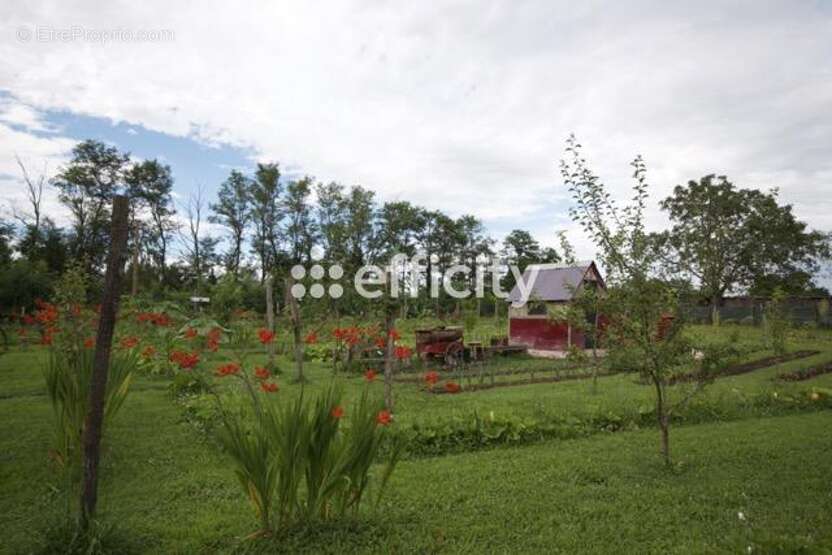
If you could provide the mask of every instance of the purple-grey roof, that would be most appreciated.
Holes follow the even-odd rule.
[[[571,300],[592,262],[580,263],[568,266],[560,264],[537,264],[527,266],[523,274],[523,281],[528,283],[532,272],[537,270],[537,275],[533,284],[529,300],[551,301],[566,301]],[[521,296],[519,286],[515,285],[508,298],[509,302],[516,303],[520,302]]]

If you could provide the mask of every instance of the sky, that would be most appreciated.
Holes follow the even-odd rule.
[[[58,169],[78,141],[95,137],[141,158],[159,158],[172,166],[179,200],[201,185],[210,196],[232,168],[251,169],[259,161],[278,161],[286,173],[375,189],[381,201],[404,200],[457,215],[473,213],[497,239],[516,227],[530,230],[544,245],[555,245],[557,230],[566,230],[582,259],[595,256],[592,245],[568,219],[569,198],[556,166],[569,133],[576,133],[593,168],[618,198],[629,198],[630,162],[637,153],[646,159],[653,202],[647,224],[655,230],[668,223],[656,204],[678,184],[712,173],[727,175],[738,187],[777,189],[801,219],[820,231],[832,228],[832,2],[556,2],[552,1],[458,2],[251,2],[29,2],[0,3],[0,214],[25,206],[15,155],[33,172]],[[52,190],[45,202],[47,211],[60,221],[63,213]]]

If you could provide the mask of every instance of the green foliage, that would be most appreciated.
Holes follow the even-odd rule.
[[[787,298],[785,293],[781,288],[776,288],[773,293],[771,299],[766,306],[764,317],[764,326],[766,343],[776,354],[781,355],[786,353],[788,349],[787,342],[790,329],[790,321],[786,302]]]
[[[344,418],[349,420],[345,430],[342,424],[342,395],[339,389],[331,386],[309,403],[303,393],[285,404],[253,402],[253,411],[223,412],[223,426],[220,436],[224,447],[234,461],[235,473],[259,520],[262,532],[269,533],[275,526],[286,527],[297,523],[341,518],[348,514],[356,515],[370,483],[370,468],[378,458],[385,431],[379,423],[384,403],[371,399],[366,390]],[[394,447],[379,482],[379,497],[399,457],[400,449]]]
[[[66,474],[68,481],[75,486],[80,482],[82,442],[92,374],[94,350],[86,348],[78,342],[50,350],[48,362],[44,368],[46,392],[52,408],[54,437],[51,450],[52,458]],[[111,357],[104,403],[104,418],[105,428],[119,411],[127,396],[137,360],[131,350],[113,352]]]

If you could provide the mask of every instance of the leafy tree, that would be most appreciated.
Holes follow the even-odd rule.
[[[225,270],[236,277],[240,269],[245,231],[251,217],[249,192],[250,188],[250,179],[237,170],[232,170],[228,178],[221,184],[218,194],[218,203],[209,205],[213,213],[208,221],[220,224],[228,228],[230,236],[230,246],[225,258]]]
[[[777,290],[782,291],[785,295],[792,296],[829,296],[830,294],[827,288],[817,286],[814,284],[812,274],[803,270],[795,270],[785,272],[781,274],[772,273],[755,276],[753,283],[749,289],[749,294],[755,296],[772,297]]]
[[[644,211],[648,198],[645,164],[639,156],[632,163],[634,171],[633,202],[621,208],[613,202],[606,188],[589,168],[574,137],[567,141],[566,156],[561,161],[561,175],[572,196],[574,204],[570,209],[570,215],[598,247],[601,261],[607,272],[608,291],[598,299],[599,311],[610,320],[605,332],[605,340],[614,359],[626,359],[630,370],[636,371],[653,386],[655,393],[655,412],[661,435],[661,453],[666,462],[670,463],[669,429],[671,416],[678,407],[684,405],[705,385],[730,345],[707,352],[694,374],[696,385],[675,402],[671,399],[669,386],[679,373],[686,372],[695,364],[690,347],[682,335],[682,323],[677,293],[669,282],[655,278],[655,260],[644,225]]]
[[[320,183],[316,187],[317,207],[316,211],[318,228],[320,233],[319,238],[324,254],[324,258],[332,263],[337,262],[344,263],[347,258],[346,243],[348,223],[348,211],[347,200],[344,187],[337,183],[331,182],[327,184]]]
[[[288,248],[290,263],[295,264],[307,262],[311,259],[312,248],[316,242],[318,234],[317,224],[313,216],[313,211],[310,199],[313,182],[309,176],[289,183],[283,203],[283,207],[287,221],[285,229],[285,234]]]
[[[280,182],[281,173],[278,164],[274,163],[258,164],[254,179],[250,181],[251,215],[255,230],[253,242],[253,249],[259,259],[261,271],[261,281],[265,278],[272,266],[276,264],[279,258],[279,227],[283,212],[281,201],[282,186]]]
[[[73,256],[87,261],[89,269],[101,267],[105,256],[109,231],[110,207],[113,196],[122,188],[124,172],[129,160],[129,155],[121,153],[116,148],[94,140],[87,140],[73,147],[72,158],[67,166],[63,167],[55,177],[52,183],[59,189],[59,199],[69,210],[73,220],[70,247]]]
[[[6,266],[11,262],[13,250],[12,245],[15,235],[15,231],[14,227],[11,223],[0,220],[0,267]]]
[[[373,246],[374,228],[374,222],[376,213],[375,204],[375,193],[359,186],[352,187],[346,201],[346,252],[348,260],[348,269],[354,270],[374,260]]]
[[[125,174],[125,182],[136,212],[146,211],[149,221],[143,228],[145,231],[142,243],[152,259],[158,273],[160,282],[165,282],[166,262],[171,235],[177,228],[174,218],[175,212],[172,200],[173,179],[170,167],[155,160],[147,160],[130,167]]]
[[[552,248],[542,250],[539,244],[527,230],[515,229],[510,232],[503,241],[503,248],[501,253],[507,265],[515,265],[522,271],[530,264],[538,263],[559,262],[561,256]],[[508,272],[503,278],[502,288],[508,292],[515,286],[515,278],[512,272]]]
[[[671,229],[654,235],[653,239],[669,273],[691,276],[700,283],[703,294],[711,301],[713,322],[718,324],[718,307],[725,292],[737,287],[748,287],[763,276],[770,273],[787,274],[799,269],[813,271],[817,269],[816,257],[828,255],[827,241],[821,233],[807,230],[807,225],[795,218],[790,205],[779,205],[776,189],[767,193],[751,189],[738,189],[724,176],[707,175],[698,181],[690,181],[687,186],[676,185],[674,194],[661,202],[661,206],[667,213],[672,225]]]

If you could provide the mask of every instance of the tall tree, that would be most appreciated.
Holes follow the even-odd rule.
[[[527,231],[519,229],[514,229],[504,239],[501,254],[506,264],[517,266],[521,272],[530,264],[556,262],[560,262],[560,255],[552,248],[542,249],[538,241]],[[502,279],[502,285],[505,291],[509,291],[515,286],[515,278],[513,273],[509,271]]]
[[[74,147],[71,160],[55,177],[53,182],[59,191],[59,199],[69,210],[73,219],[72,226],[73,231],[70,244],[73,256],[86,259],[89,269],[102,267],[108,241],[111,198],[120,190],[123,183],[123,173],[129,161],[129,155],[121,153],[116,148],[94,140],[87,140]]]
[[[209,205],[214,214],[209,218],[211,222],[220,224],[229,229],[229,249],[225,256],[225,270],[237,276],[241,265],[243,244],[245,231],[251,217],[250,205],[249,201],[250,179],[237,170],[232,170],[228,178],[221,184],[218,194],[218,203]]]
[[[172,200],[173,179],[170,167],[155,160],[147,160],[134,165],[126,171],[125,177],[128,193],[133,201],[136,218],[144,216],[149,220],[143,227],[145,231],[143,244],[157,270],[159,280],[164,283],[165,277],[167,255],[172,234],[177,228],[174,218],[176,212]]]
[[[346,243],[348,220],[348,208],[343,186],[334,182],[326,184],[319,183],[316,187],[317,207],[316,212],[321,244],[324,252],[324,257],[327,261],[344,263],[346,258]]]
[[[311,258],[312,248],[315,244],[318,232],[317,225],[313,216],[313,210],[310,200],[313,182],[310,177],[305,177],[300,180],[289,182],[283,204],[286,218],[285,234],[288,245],[290,264],[296,264],[308,262]]]
[[[700,283],[702,292],[711,302],[714,323],[718,323],[718,308],[725,293],[735,288],[751,286],[756,279],[765,274],[783,275],[800,269],[813,272],[817,267],[817,256],[828,256],[828,244],[823,234],[808,230],[806,224],[796,219],[791,206],[778,204],[777,190],[766,192],[750,189],[738,189],[724,176],[707,175],[698,181],[690,181],[686,186],[676,185],[673,195],[661,201],[661,206],[668,214],[672,228],[652,236],[668,272],[689,276]]]
[[[281,201],[282,186],[280,182],[281,173],[278,164],[274,163],[258,164],[254,179],[250,181],[251,217],[255,229],[253,244],[253,249],[259,260],[261,271],[261,281],[265,279],[272,266],[276,264],[279,257],[279,227],[283,212]]]
[[[29,210],[19,211],[15,208],[15,216],[22,224],[27,241],[23,242],[18,248],[22,255],[31,259],[33,252],[42,248],[43,236],[41,227],[42,221],[42,201],[44,189],[47,180],[46,175],[46,167],[37,177],[33,177],[29,172],[21,159],[16,156],[16,160],[21,172],[22,179],[26,187],[26,193]]]

